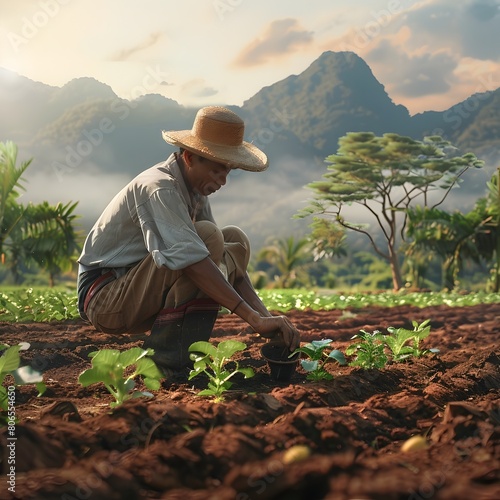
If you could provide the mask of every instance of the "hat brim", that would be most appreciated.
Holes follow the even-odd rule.
[[[235,146],[220,145],[208,141],[204,141],[192,135],[191,130],[185,130],[181,131],[163,131],[162,134],[164,140],[168,143],[185,149],[211,160],[225,165],[232,169],[240,169],[255,172],[260,172],[266,170],[268,166],[268,160],[266,155],[258,148],[250,143],[243,141],[241,145]]]

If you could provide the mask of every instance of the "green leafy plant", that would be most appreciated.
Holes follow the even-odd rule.
[[[352,366],[358,366],[365,369],[382,368],[387,364],[388,359],[384,351],[385,348],[384,337],[377,329],[372,333],[360,329],[360,333],[353,336],[352,339],[356,340],[353,344],[349,345],[346,350],[346,355],[356,355],[355,359],[349,364]]]
[[[109,405],[115,407],[120,405],[127,400],[140,397],[154,397],[150,392],[134,390],[136,377],[142,376],[146,387],[152,390],[158,390],[163,375],[152,359],[148,357],[155,353],[152,348],[146,350],[135,347],[122,352],[114,349],[105,349],[88,354],[92,359],[92,367],[81,373],[78,380],[80,384],[84,387],[97,383],[103,383],[116,400]]]
[[[253,377],[255,373],[252,368],[240,368],[238,362],[231,359],[236,352],[242,351],[247,347],[244,343],[233,340],[227,340],[219,343],[217,347],[209,342],[203,341],[195,342],[189,347],[190,357],[194,363],[193,368],[190,372],[188,381],[203,373],[209,378],[208,387],[198,393],[198,396],[213,396],[217,402],[224,399],[223,395],[232,385],[230,379],[238,373],[243,374],[245,379]]]
[[[345,365],[346,363],[345,357],[341,351],[334,349],[327,353],[326,350],[332,342],[332,339],[315,340],[303,346],[296,349],[290,356],[291,357],[298,353],[303,353],[310,359],[301,359],[301,366],[308,373],[306,378],[313,381],[326,380],[332,380],[333,376],[325,369],[325,364],[329,361],[335,360],[341,365]]]
[[[454,292],[411,292],[404,290],[397,292],[336,294],[332,293],[320,293],[312,290],[298,289],[262,289],[257,292],[269,310],[284,312],[292,310],[338,310],[353,314],[358,310],[373,306],[391,307],[405,305],[415,306],[421,308],[445,304],[450,307],[463,307],[484,304],[500,303],[500,293],[488,293],[481,291],[465,294]],[[77,303],[77,293],[73,290],[66,290],[35,287],[27,290],[14,287],[10,289],[3,287],[0,293],[0,320],[6,322],[49,321],[79,318]]]
[[[38,390],[38,396],[42,395],[47,388],[43,382],[43,375],[29,366],[20,366],[21,361],[19,353],[21,350],[25,350],[29,348],[29,343],[22,343],[14,346],[10,346],[6,344],[0,344],[0,351],[4,351],[0,358],[0,425],[6,425],[9,420],[9,400],[7,388],[2,385],[7,375],[12,376],[14,383],[11,385],[16,386],[34,384]]]
[[[401,361],[409,357],[420,357],[428,353],[438,353],[439,349],[434,348],[426,350],[420,350],[420,342],[429,336],[431,327],[430,324],[430,318],[419,324],[417,321],[412,321],[413,330],[409,330],[404,328],[400,328],[388,327],[387,329],[390,335],[384,337],[387,345],[391,351],[393,360],[396,361]]]
[[[78,298],[75,291],[55,290],[46,288],[42,289],[37,289],[30,288],[26,289],[16,289],[0,293],[0,318],[2,321],[17,322],[27,322],[31,321],[40,322],[59,321],[67,319],[73,319],[79,317],[78,306]]]

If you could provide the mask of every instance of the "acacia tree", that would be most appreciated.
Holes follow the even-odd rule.
[[[64,269],[68,269],[73,263],[75,252],[79,250],[79,236],[73,226],[76,217],[73,213],[77,203],[58,204],[53,206],[45,202],[37,205],[31,204],[24,206],[18,203],[19,192],[24,189],[22,176],[32,161],[23,162],[18,168],[17,163],[18,150],[16,145],[10,141],[5,143],[0,143],[0,252],[2,265],[7,265],[14,277],[15,282],[19,282],[20,278],[19,268],[21,263],[28,264],[34,262],[49,272],[50,285],[54,285],[54,275]]]
[[[314,191],[314,197],[305,208],[299,211],[295,217],[301,218],[314,214],[320,214],[332,217],[335,222],[346,229],[365,234],[377,254],[389,263],[392,275],[393,287],[396,291],[404,285],[400,265],[400,246],[404,238],[408,209],[418,197],[426,207],[431,203],[431,192],[440,191],[440,198],[434,202],[433,207],[440,205],[463,174],[471,167],[481,167],[482,163],[471,152],[461,156],[453,156],[456,150],[450,143],[437,136],[428,137],[421,141],[389,132],[380,137],[370,132],[352,132],[340,138],[338,152],[326,158],[328,166],[322,180],[310,183],[307,187]],[[367,213],[381,232],[383,245],[379,243],[369,223],[362,224],[347,220],[345,216],[346,206],[359,206]]]

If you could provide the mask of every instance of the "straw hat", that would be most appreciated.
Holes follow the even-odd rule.
[[[243,140],[244,132],[244,122],[238,115],[226,108],[218,106],[208,106],[200,109],[197,113],[191,130],[175,131],[163,131],[162,135],[165,141],[170,144],[181,147],[196,154],[225,165],[233,169],[237,168],[249,171],[257,172],[265,170],[268,166],[267,156],[257,147]]]

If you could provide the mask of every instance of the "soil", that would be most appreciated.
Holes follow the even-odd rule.
[[[77,321],[43,324],[0,324],[0,337],[5,343],[30,342],[30,349],[22,352],[23,362],[43,371],[48,390],[39,398],[31,385],[16,389],[15,487],[8,490],[9,452],[6,428],[0,434],[3,452],[0,498],[33,499],[240,499],[373,499],[465,499],[500,499],[500,303],[462,308],[441,306],[422,309],[408,306],[347,311],[293,312],[286,314],[300,329],[303,342],[324,338],[334,339],[333,346],[343,352],[360,329],[386,331],[387,326],[411,328],[411,320],[431,319],[431,334],[424,342],[424,348],[439,348],[440,352],[371,371],[333,363],[326,365],[334,380],[311,383],[299,364],[289,383],[272,381],[268,366],[259,353],[264,340],[246,330],[244,322],[232,314],[218,318],[213,335],[214,344],[231,337],[249,345],[239,356],[240,366],[252,366],[257,373],[251,380],[237,376],[223,403],[196,394],[207,384],[201,377],[164,384],[152,399],[133,399],[112,410],[108,404],[113,400],[101,384],[83,388],[77,383],[78,375],[90,366],[88,353],[103,348],[125,349],[141,345],[144,337],[128,335],[114,336],[96,332],[90,325]],[[401,444],[414,435],[426,436],[428,447],[404,452]],[[303,453],[297,446],[305,445],[311,454]]]

